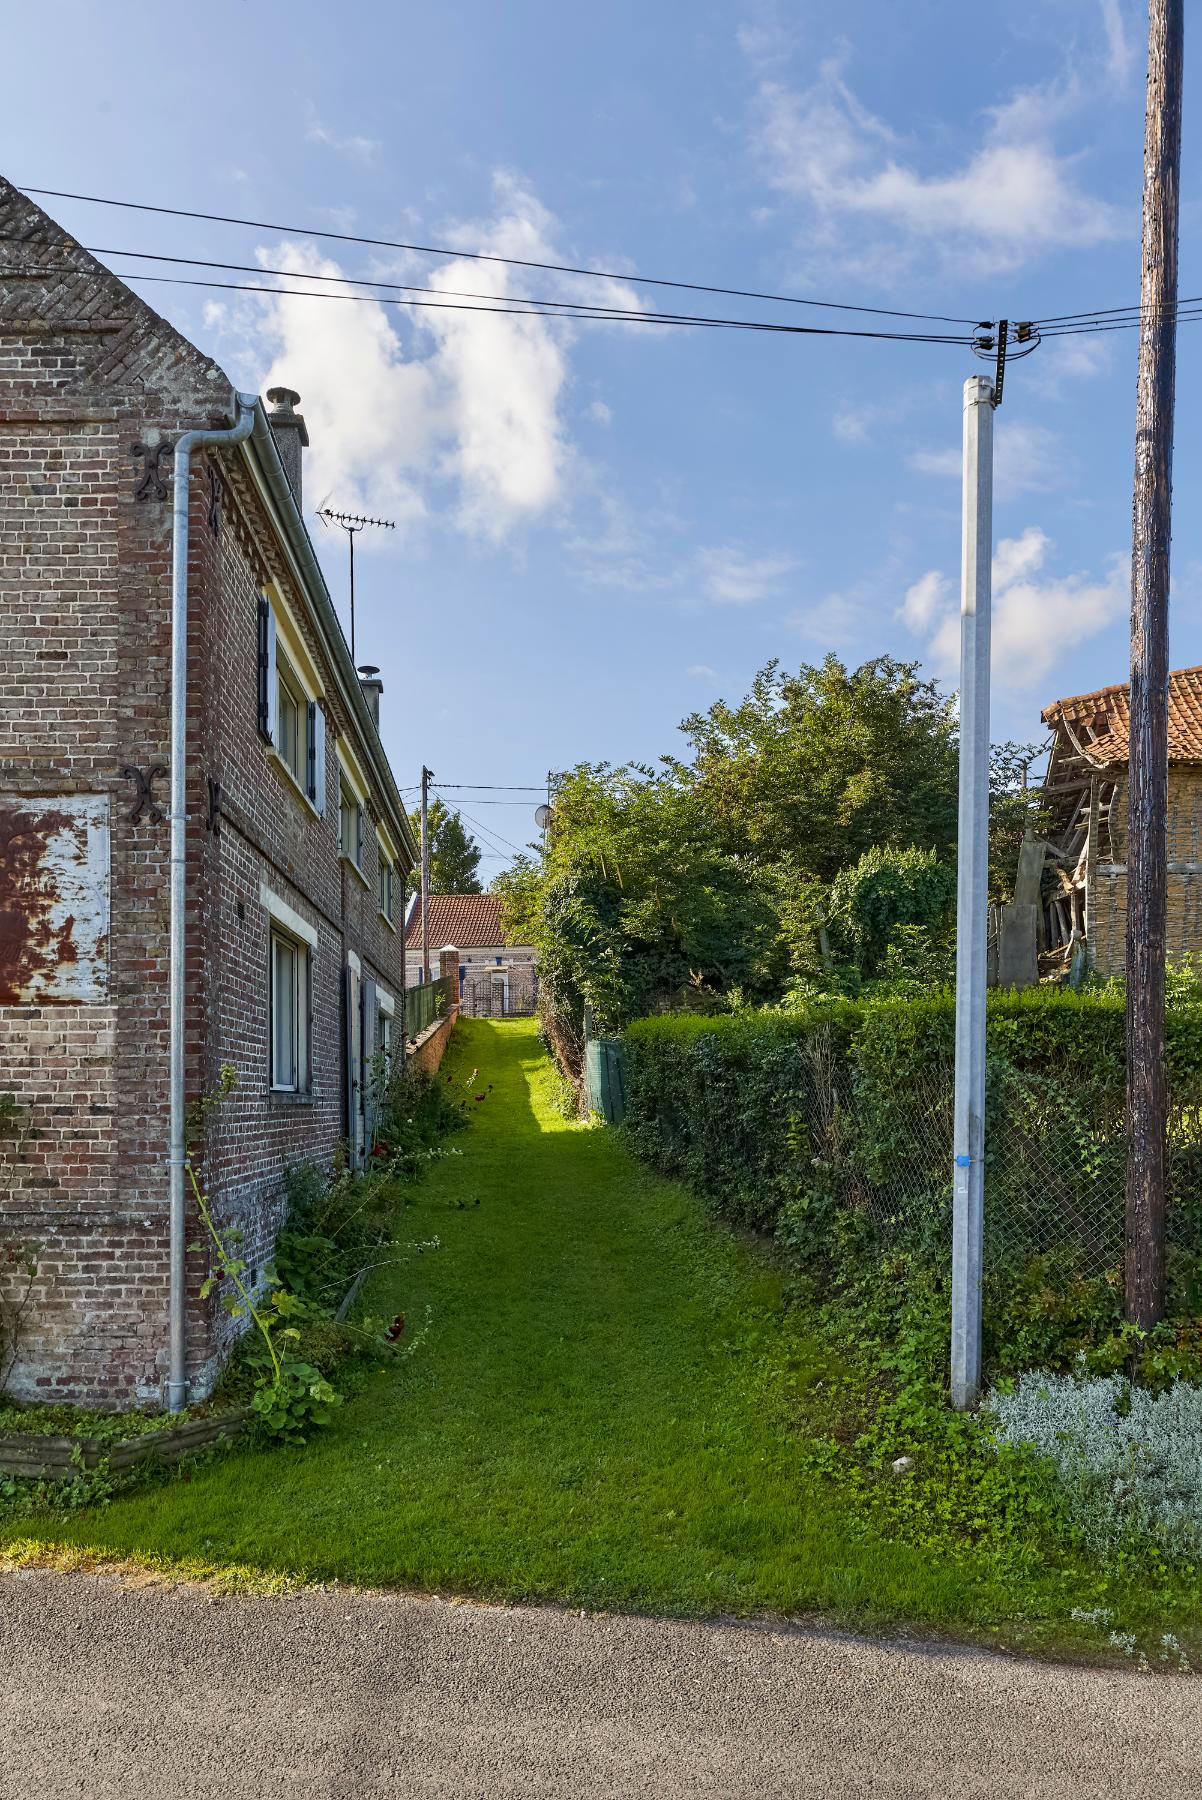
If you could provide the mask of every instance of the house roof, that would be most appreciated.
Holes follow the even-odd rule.
[[[1101,765],[1125,764],[1129,756],[1129,683],[1110,686],[1089,694],[1061,699],[1043,710],[1042,719],[1052,730],[1066,729],[1089,761]],[[1169,675],[1168,736],[1169,761],[1180,763],[1202,763],[1202,666],[1175,671]]]
[[[73,380],[88,393],[137,391],[139,404],[165,387],[178,407],[210,426],[238,418],[240,396],[219,367],[27,196],[0,175],[0,308],[6,333],[25,334],[30,318],[56,342],[58,326],[71,333]],[[288,558],[297,589],[307,602],[341,700],[354,722],[374,779],[374,794],[409,867],[415,864],[419,849],[302,515],[283,468],[274,434],[261,401],[256,400],[252,435],[228,454],[239,457],[261,489]]]
[[[505,944],[506,939],[501,920],[501,901],[499,895],[484,894],[431,894],[429,898],[429,942],[432,955],[444,946],[452,945],[458,949]],[[419,894],[411,911],[406,933],[407,947],[420,947],[422,936],[421,899]]]

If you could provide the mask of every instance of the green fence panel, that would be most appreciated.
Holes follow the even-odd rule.
[[[451,978],[440,978],[433,982],[409,988],[406,993],[406,1031],[410,1040],[418,1038],[435,1020],[449,1012],[454,1002],[455,997],[452,992],[453,983]]]
[[[585,1043],[585,1081],[587,1101],[590,1113],[597,1113],[610,1125],[622,1124],[626,1116],[627,1094],[625,1048],[617,1039],[591,1039]]]

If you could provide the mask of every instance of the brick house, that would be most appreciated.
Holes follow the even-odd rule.
[[[508,943],[502,924],[500,896],[489,894],[431,894],[429,898],[429,947],[432,972],[437,972],[440,952],[453,948],[458,952],[460,1005],[465,1016],[529,1015],[536,1009],[538,986],[534,947]],[[406,928],[409,982],[421,981],[422,907],[420,893],[413,902]]]
[[[1074,937],[1084,943],[1089,966],[1104,974],[1122,974],[1125,965],[1127,796],[1129,686],[1122,683],[1085,695],[1058,700],[1041,714],[1054,737],[1042,794],[1050,815],[1050,854],[1043,878],[1042,932],[1049,958],[1067,962]],[[1202,951],[1202,667],[1173,672],[1169,678],[1169,776],[1167,830],[1168,883],[1166,951],[1171,964]]]
[[[256,1273],[269,1261],[284,1208],[283,1171],[301,1158],[328,1163],[341,1141],[358,1161],[370,1146],[370,1064],[403,1023],[405,890],[416,847],[378,732],[381,683],[359,681],[301,517],[303,424],[289,390],[272,390],[270,414],[32,203],[0,180],[0,593],[6,630],[0,689],[0,1085],[22,1106],[20,1138],[0,1154],[0,1309],[6,1245],[36,1245],[38,1266],[7,1391],[19,1397],[115,1406],[199,1398],[212,1386],[234,1327],[222,1307],[199,1298],[208,1258],[182,1249],[197,1236],[172,1138],[173,1042],[188,1103],[212,1087],[224,1062],[236,1066],[238,1087],[209,1122],[202,1165],[217,1217],[244,1230],[244,1255]],[[197,445],[178,484],[183,432],[225,432],[226,442]],[[173,726],[172,697],[185,658],[187,706]],[[175,939],[172,935],[172,835],[180,848]],[[172,741],[185,801],[172,818]],[[173,522],[174,487],[187,491]]]

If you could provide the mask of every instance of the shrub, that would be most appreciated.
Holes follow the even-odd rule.
[[[992,1393],[987,1404],[1001,1443],[1032,1449],[1055,1464],[1071,1513],[1089,1549],[1110,1560],[1140,1543],[1151,1543],[1168,1559],[1197,1561],[1202,1555],[1202,1388],[1178,1381],[1160,1395],[1133,1386],[1119,1374],[1086,1380],[1029,1371],[1010,1390]]]
[[[938,990],[909,999],[818,999],[783,1010],[641,1020],[627,1032],[629,1133],[636,1151],[707,1196],[717,1214],[774,1234],[796,1265],[821,1265],[833,1281],[898,1249],[945,1273],[950,1249],[954,996]],[[1084,1350],[1095,1374],[1122,1367],[1138,1347],[1145,1377],[1156,1383],[1202,1370],[1202,1007],[1179,1007],[1169,1016],[1168,1037],[1174,1106],[1169,1158],[1170,1304],[1173,1330],[1136,1347],[1119,1318],[1123,1217],[1124,1008],[1120,994],[1041,989],[989,995],[986,1145],[986,1351],[999,1374],[1032,1365],[1065,1369]]]
[[[873,973],[891,945],[902,946],[906,940],[898,933],[915,933],[924,941],[947,918],[955,893],[955,868],[950,864],[937,862],[933,851],[875,846],[866,851],[855,864],[838,872],[831,887],[829,922],[833,943],[848,955],[862,974]]]

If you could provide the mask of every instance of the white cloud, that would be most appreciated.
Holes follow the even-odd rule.
[[[357,134],[339,134],[323,123],[315,114],[311,114],[305,132],[306,139],[313,144],[348,155],[365,164],[373,163],[383,148],[379,140]]]
[[[948,447],[941,449],[918,449],[908,454],[906,460],[908,465],[917,472],[942,477],[959,477],[962,469],[962,452],[958,449]]]
[[[843,409],[832,416],[832,432],[841,441],[851,443],[866,441],[870,427],[874,421],[873,410],[867,406],[860,410]]]
[[[611,424],[614,416],[612,409],[604,400],[596,399],[589,406],[587,410],[587,416],[595,422],[604,426]]]
[[[999,418],[995,434],[994,468],[995,495],[999,500],[1006,501],[1028,492],[1045,492],[1049,488],[1063,483],[1065,476],[1064,455],[1057,436],[1045,427],[1031,423]],[[907,464],[917,472],[938,477],[959,480],[962,470],[962,451],[949,446],[944,448],[919,448],[907,455]]]
[[[1105,576],[1099,579],[1080,572],[1062,576],[1045,573],[1045,565],[1055,545],[1039,527],[1029,526],[1017,538],[1003,539],[997,546],[993,563],[992,667],[997,683],[1023,692],[1042,685],[1060,656],[1102,632],[1123,615],[1127,600],[1128,571],[1121,556],[1111,557]],[[929,570],[906,594],[901,615],[917,634],[928,636],[928,651],[939,673],[954,680],[959,669],[960,623],[952,583],[941,571]]]
[[[590,585],[632,593],[656,593],[693,611],[702,606],[748,606],[777,595],[799,562],[793,554],[732,543],[706,545],[690,550],[685,546],[694,527],[667,502],[638,510],[608,494],[597,496],[600,518],[597,530],[573,538],[567,546],[578,559],[579,578]]]
[[[778,593],[782,581],[796,566],[796,558],[783,554],[750,555],[739,547],[727,545],[698,549],[695,559],[695,566],[704,593],[711,600],[721,604],[747,605]]]
[[[1100,9],[1107,48],[1107,72],[1113,84],[1121,88],[1126,86],[1132,72],[1134,60],[1134,50],[1128,38],[1120,0],[1099,0]]]
[[[694,664],[688,666],[686,673],[691,677],[717,680],[717,671],[707,664]]]
[[[802,34],[793,7],[788,7],[784,18],[779,6],[768,0],[763,0],[752,9],[753,15],[737,26],[736,39],[739,50],[756,67],[763,69],[786,61],[800,46]]]
[[[472,535],[498,541],[526,521],[545,515],[563,501],[572,455],[564,415],[574,329],[568,320],[457,309],[449,300],[456,290],[496,298],[523,292],[514,272],[502,264],[454,258],[415,278],[448,296],[448,304],[405,312],[370,300],[351,305],[281,294],[268,302],[252,302],[214,325],[236,339],[236,362],[255,386],[288,385],[298,389],[311,440],[306,463],[306,495],[315,504],[329,496],[338,504],[411,523],[444,503],[449,489],[457,524]],[[488,219],[447,227],[448,242],[503,256],[556,262],[555,221],[528,189],[510,175],[494,178],[495,210]],[[263,265],[297,275],[343,276],[341,265],[304,244],[288,243],[258,252]],[[587,277],[539,277],[545,287],[568,298],[596,292],[599,284]],[[638,304],[638,295],[624,283],[606,283],[606,303],[624,308]],[[407,266],[392,265],[374,272],[414,280]],[[334,282],[321,284],[343,294],[358,291]]]
[[[1112,337],[1067,335],[1063,337],[1045,339],[1037,353],[1042,365],[1040,372],[1044,379],[1045,393],[1058,396],[1067,380],[1090,379],[1109,371],[1113,363],[1115,343]]]
[[[909,628],[918,634],[926,631],[938,613],[944,611],[952,588],[949,580],[941,571],[931,570],[926,573],[906,591],[900,615]]]
[[[1095,244],[1120,234],[1119,216],[1114,206],[1089,194],[1078,182],[1074,156],[1059,154],[1051,138],[1053,126],[1072,108],[1077,90],[1070,85],[1025,90],[989,113],[983,142],[955,167],[927,169],[917,148],[902,142],[885,121],[865,110],[844,81],[838,63],[827,62],[811,88],[800,93],[766,80],[759,88],[756,146],[771,185],[805,207],[807,240],[829,269],[832,260],[876,279],[894,276],[921,261],[979,275],[1016,269],[1047,251]],[[857,226],[866,228],[857,244]]]

